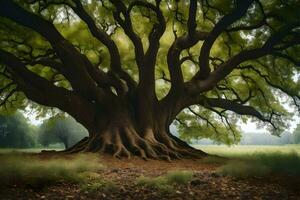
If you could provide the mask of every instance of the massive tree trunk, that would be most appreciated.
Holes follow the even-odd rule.
[[[17,91],[23,92],[27,98],[44,106],[55,107],[69,114],[89,130],[89,136],[64,152],[103,152],[112,154],[116,157],[138,155],[144,158],[157,158],[166,159],[186,157],[201,157],[207,154],[193,148],[170,133],[169,126],[183,109],[193,105],[197,105],[210,110],[223,117],[222,112],[229,110],[241,115],[249,115],[270,123],[275,127],[272,121],[272,116],[276,114],[273,110],[269,111],[270,117],[265,116],[248,102],[254,96],[249,86],[249,97],[244,100],[230,85],[218,84],[224,79],[235,69],[243,70],[247,69],[255,73],[270,86],[279,89],[293,98],[295,102],[300,99],[299,95],[273,83],[269,76],[264,74],[252,65],[240,66],[242,63],[268,55],[278,55],[297,63],[287,55],[279,52],[300,43],[298,35],[292,31],[299,27],[298,23],[285,24],[279,29],[268,37],[260,47],[243,48],[239,53],[232,55],[230,47],[228,60],[211,57],[211,49],[218,38],[225,33],[231,38],[230,32],[249,30],[256,26],[232,26],[237,21],[243,18],[253,3],[257,3],[257,8],[263,8],[259,1],[249,0],[237,1],[232,12],[225,14],[216,22],[210,31],[197,31],[197,25],[198,1],[190,1],[188,18],[186,24],[186,33],[177,36],[177,31],[173,30],[175,36],[166,56],[166,61],[170,78],[162,78],[169,83],[171,88],[166,96],[159,101],[155,91],[155,72],[160,44],[160,40],[165,32],[167,25],[161,6],[162,1],[133,1],[109,0],[114,7],[111,11],[116,24],[121,28],[133,44],[136,64],[138,75],[138,80],[122,66],[122,59],[117,45],[112,38],[85,9],[85,3],[79,0],[65,1],[31,1],[46,6],[38,11],[44,10],[52,4],[67,7],[72,10],[86,25],[92,36],[107,48],[110,58],[110,65],[105,67],[108,71],[92,63],[87,56],[83,53],[62,35],[51,22],[44,19],[42,13],[36,14],[29,11],[31,7],[23,8],[16,1],[0,0],[0,16],[26,27],[38,33],[49,42],[51,55],[47,54],[34,57],[31,53],[34,48],[30,47],[31,51],[25,60],[16,56],[15,49],[11,48],[0,49],[1,64],[5,65],[5,71],[0,73],[12,82],[1,88],[0,92],[9,91],[0,98],[2,106]],[[131,18],[131,13],[134,7],[148,8],[155,16],[157,20],[148,19],[154,23],[148,36],[147,45],[143,44],[144,39],[135,32]],[[49,67],[57,74],[62,75],[69,84],[69,88],[60,87],[52,80],[47,79],[27,67]],[[198,70],[191,79],[185,81],[181,66],[187,59],[198,66]],[[203,43],[200,51],[198,63],[188,51],[188,55],[184,57],[183,51],[188,50],[200,42]],[[267,24],[267,16],[263,11],[263,24]],[[200,1],[205,4],[209,8],[208,1]],[[209,125],[209,119],[203,118]],[[228,92],[233,97],[227,98]],[[220,65],[213,61],[218,60]],[[284,41],[288,35],[289,40]],[[211,89],[216,91],[208,93]],[[216,108],[222,109],[221,113]],[[25,53],[23,48],[21,55]],[[18,42],[18,46],[23,46]]]
[[[99,152],[112,154],[116,158],[127,157],[129,158],[133,155],[141,156],[144,159],[150,158],[159,159],[164,159],[169,160],[173,158],[200,158],[207,154],[190,146],[185,142],[171,135],[169,130],[170,122],[168,113],[162,112],[164,109],[157,107],[149,112],[145,112],[143,117],[137,107],[133,107],[131,102],[125,100],[121,101],[115,101],[111,99],[109,104],[98,107],[100,113],[96,113],[94,118],[95,120],[92,127],[87,127],[89,131],[89,137],[84,138],[72,147],[63,152],[69,153],[84,152]],[[149,123],[141,123],[137,116],[145,119],[149,119]]]

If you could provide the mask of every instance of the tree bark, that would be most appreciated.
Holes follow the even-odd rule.
[[[54,25],[42,17],[24,8],[14,1],[0,0],[0,16],[31,29],[42,36],[47,40],[58,59],[54,59],[50,57],[26,62],[7,50],[0,49],[0,59],[7,69],[9,76],[2,72],[17,87],[9,91],[11,84],[0,88],[0,92],[7,90],[2,106],[17,91],[22,91],[28,99],[48,107],[55,107],[71,115],[89,131],[89,136],[83,139],[75,145],[63,152],[101,152],[110,153],[117,157],[138,155],[144,158],[159,158],[166,159],[188,157],[201,157],[207,154],[193,148],[170,133],[169,126],[182,110],[192,105],[197,105],[207,108],[220,108],[233,111],[238,114],[253,116],[261,120],[272,124],[273,110],[269,119],[253,107],[247,104],[252,95],[243,102],[240,98],[233,100],[220,98],[205,97],[205,93],[216,88],[220,82],[235,69],[243,70],[240,65],[245,62],[257,59],[267,55],[278,55],[299,65],[296,60],[281,52],[300,43],[298,35],[292,30],[300,26],[298,22],[286,23],[268,37],[262,46],[251,49],[246,48],[238,53],[223,61],[212,71],[211,56],[211,49],[221,34],[240,30],[244,27],[230,27],[245,15],[253,3],[259,1],[249,0],[237,1],[235,8],[230,13],[226,14],[216,23],[211,31],[205,32],[197,30],[197,1],[190,1],[189,12],[187,23],[187,32],[178,37],[175,29],[173,30],[175,38],[166,56],[171,87],[167,95],[159,101],[155,91],[155,70],[157,66],[157,56],[160,46],[160,40],[165,32],[167,23],[160,8],[161,1],[134,1],[126,2],[119,0],[109,0],[114,7],[112,11],[116,24],[121,27],[133,44],[136,64],[138,69],[138,82],[122,66],[122,59],[117,45],[107,33],[99,27],[80,0],[69,1],[46,1],[50,4],[62,4],[71,8],[87,26],[92,35],[107,48],[110,56],[110,70],[107,72],[93,65],[86,55],[82,53],[56,29]],[[148,48],[144,50],[143,41],[134,30],[130,14],[135,6],[147,8],[155,13],[156,19],[148,36]],[[61,88],[51,81],[30,70],[27,66],[37,64],[50,67],[66,78],[72,88]],[[251,66],[247,68],[258,74],[269,86],[279,89],[293,98],[295,102],[300,99],[299,95],[290,92],[281,86],[276,85],[258,70]],[[199,69],[190,80],[185,80],[182,71],[181,66],[185,59],[193,62]],[[193,55],[182,57],[182,52],[196,45],[199,41],[203,41],[199,56],[198,62],[194,62]],[[267,16],[263,13],[265,22]]]
[[[140,124],[140,120],[136,117],[135,111],[129,109],[130,107],[130,103],[119,102],[115,102],[111,104],[100,108],[101,112],[95,116],[95,125],[93,129],[89,129],[90,135],[80,141],[72,147],[64,151],[68,153],[87,152],[98,152],[111,154],[117,158],[125,157],[129,158],[132,156],[139,156],[146,160],[149,158],[167,160],[185,158],[200,158],[206,155],[206,153],[195,149],[179,139],[171,135],[169,128],[168,114],[161,111],[163,109],[157,109],[151,113],[157,113],[153,119],[152,126],[144,126],[144,123]],[[149,113],[145,113],[146,116]]]

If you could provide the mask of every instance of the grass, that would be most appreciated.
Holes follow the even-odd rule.
[[[192,178],[193,176],[193,172],[189,171],[170,171],[165,175],[152,178],[153,177],[146,177],[142,176],[137,179],[137,185],[149,187],[158,189],[164,191],[168,192],[172,192],[173,190],[173,185],[184,185],[188,183]]]
[[[255,153],[248,157],[241,158],[237,159],[233,159],[226,164],[219,168],[218,172],[224,175],[228,175],[241,178],[251,177],[255,177],[257,176],[261,177],[270,175],[275,174],[281,175],[300,176],[300,155],[295,152],[287,153],[277,152],[272,153]]]
[[[84,184],[81,186],[81,190],[85,191],[94,192],[98,191],[99,190],[106,192],[115,192],[119,190],[119,188],[114,182],[102,180],[98,180],[95,182]]]
[[[12,154],[19,153],[39,153],[43,150],[51,150],[60,151],[64,149],[58,148],[2,148],[1,150],[0,148],[0,153],[3,154],[14,153]]]
[[[97,170],[104,168],[100,163],[99,159],[92,155],[81,155],[70,158],[53,158],[41,159],[37,156],[32,156],[18,153],[19,151],[24,152],[39,152],[41,149],[27,149],[13,150],[13,154],[11,149],[0,150],[0,158],[1,162],[0,169],[0,186],[13,184],[22,185],[28,185],[34,187],[39,187],[45,185],[62,181],[75,182],[77,183],[82,182],[87,185],[82,188],[93,191],[98,189],[105,190],[111,190],[108,188],[114,188],[114,184],[106,181],[99,181],[101,178],[97,172]],[[208,153],[224,157],[224,158],[211,156],[203,159],[200,163],[209,164],[214,164],[220,166],[217,171],[220,175],[226,175],[243,178],[252,177],[261,177],[276,174],[295,176],[300,176],[300,145],[267,146],[259,145],[249,145],[228,147],[223,145],[219,146],[216,145],[196,146]],[[165,175],[157,177],[146,177],[142,176],[137,179],[137,185],[141,185],[155,188],[166,191],[172,191],[175,184],[180,185],[186,184],[191,180],[193,173],[189,171],[171,171]],[[86,179],[93,180],[87,183]]]
[[[228,159],[224,159],[216,157],[208,157],[203,159],[203,163],[211,164],[215,164],[222,165],[218,170],[219,174],[242,178],[253,177],[259,177],[268,176],[274,174],[296,176],[300,176],[300,145],[281,145],[283,146],[275,145],[247,145],[233,146],[229,147],[224,145],[195,145],[195,147],[200,149],[210,154],[221,156]]]
[[[41,188],[47,185],[63,181],[78,183],[83,181],[89,177],[83,174],[88,171],[96,171],[101,169],[104,167],[99,162],[98,158],[93,155],[78,155],[74,157],[70,158],[65,157],[63,158],[55,158],[53,157],[45,159],[42,159],[38,157],[21,154],[9,154],[5,155],[1,155],[0,176],[1,181],[0,186],[14,185],[23,186],[28,186],[36,188]]]
[[[244,158],[252,155],[253,154],[261,153],[266,154],[278,153],[279,152],[285,154],[293,153],[294,152],[300,155],[300,145],[240,145],[236,146],[216,145],[194,145],[194,147],[202,150],[210,154],[230,158]]]

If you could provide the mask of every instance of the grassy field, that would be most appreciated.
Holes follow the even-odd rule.
[[[14,148],[2,148],[1,150],[0,148],[0,153],[19,153],[17,152],[24,153],[39,153],[43,150],[54,150],[59,151],[64,149],[56,148],[26,148],[22,149]]]
[[[202,150],[210,154],[222,156],[227,157],[242,157],[257,153],[290,153],[294,152],[300,155],[300,145],[238,145],[234,146],[218,145],[193,145],[194,147]],[[0,149],[0,153],[22,152],[29,153],[39,153],[43,150],[55,150],[59,151],[64,149],[58,148],[32,148],[22,149],[2,148],[4,149]]]
[[[300,176],[300,145],[284,145],[280,146],[264,145],[251,145],[231,146],[231,147],[223,145],[196,145],[195,147],[204,151],[212,155],[215,155],[227,158],[227,160],[222,159],[213,157],[206,158],[208,163],[218,163],[222,165],[218,170],[219,173],[223,175],[229,175],[231,176],[245,178],[245,177],[266,176],[273,174],[284,175],[295,175]]]
[[[218,170],[219,173],[225,175],[229,175],[237,177],[262,176],[269,175],[273,173],[292,175],[300,175],[300,145],[284,145],[280,146],[262,145],[249,145],[231,146],[231,147],[223,145],[195,145],[195,147],[204,151],[211,155],[222,156],[218,157],[211,156],[204,158],[202,162],[208,164],[215,164],[220,166]],[[21,152],[26,153],[39,153],[43,149],[37,148],[32,149],[0,149],[0,153],[6,156],[10,161],[14,160],[14,156]],[[22,163],[18,164],[22,159],[19,157],[14,165],[22,166]],[[62,150],[60,149],[47,149],[50,150]],[[34,165],[33,168],[37,168]],[[27,162],[28,160],[23,161]]]
[[[119,160],[108,156],[88,153],[67,155],[35,154],[41,152],[41,148],[29,149],[0,149],[0,199],[34,199],[39,195],[46,199],[63,199],[71,194],[72,199],[109,199],[123,199],[127,195],[133,196],[137,199],[157,199],[164,195],[168,199],[192,199],[196,196],[202,195],[200,199],[205,199],[216,193],[216,199],[220,199],[227,195],[232,194],[227,199],[284,199],[280,195],[288,191],[288,195],[296,197],[290,199],[299,199],[298,190],[300,173],[300,145],[270,146],[236,146],[198,145],[197,147],[212,155],[198,160],[186,159],[169,162],[154,160],[145,161],[134,156],[131,160],[123,159]],[[247,198],[239,194],[250,194]],[[265,195],[272,193],[274,198]],[[24,198],[24,194],[29,195]],[[294,187],[298,188],[290,190]]]
[[[249,156],[255,154],[272,154],[276,153],[285,154],[295,153],[299,155],[300,155],[300,145],[283,145],[279,146],[275,145],[240,145],[236,146],[216,145],[195,145],[193,146],[204,151],[210,154],[226,157],[233,158],[241,158]]]

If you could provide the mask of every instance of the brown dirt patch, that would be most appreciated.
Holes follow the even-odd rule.
[[[115,191],[106,191],[102,190],[92,191],[86,191],[82,190],[79,184],[61,183],[40,189],[34,189],[30,188],[13,186],[0,189],[0,199],[110,199],[189,199],[248,199],[300,199],[300,181],[299,177],[284,177],[275,175],[267,178],[261,178],[239,179],[227,176],[223,177],[215,173],[216,169],[221,165],[207,163],[202,160],[175,160],[171,162],[153,160],[145,161],[139,158],[124,159],[120,160],[107,156],[102,156],[102,162],[107,168],[98,172],[99,176],[98,179],[104,180],[108,180],[116,184],[118,189]],[[154,177],[163,175],[172,170],[189,170],[194,172],[194,178],[186,185],[182,185],[174,186],[174,191],[170,192],[166,192],[153,188],[136,185],[137,178],[141,176],[147,176]]]

